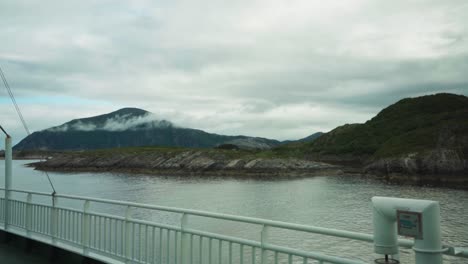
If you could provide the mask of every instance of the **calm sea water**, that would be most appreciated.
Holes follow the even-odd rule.
[[[271,180],[233,179],[186,177],[169,177],[112,173],[55,173],[49,173],[58,193],[88,196],[193,209],[263,218],[282,221],[368,233],[372,233],[372,213],[370,199],[374,196],[390,196],[406,198],[435,200],[440,202],[443,240],[445,244],[468,247],[468,191],[443,188],[391,185],[375,180],[362,177],[340,176],[319,176],[294,180]],[[351,256],[355,258],[370,261],[376,257],[372,252],[372,244],[314,235],[307,235],[277,230],[272,232],[271,239],[282,245],[293,245],[308,250],[320,251],[337,256]],[[23,166],[27,161],[14,161],[14,171],[13,188],[41,191],[51,191],[44,173]],[[194,227],[242,237],[258,239],[260,230],[254,226],[245,226],[224,221],[213,221],[199,218],[190,220]],[[401,255],[402,263],[413,263],[412,250],[402,250]],[[156,220],[175,224],[180,216],[168,215]],[[150,212],[135,212],[135,217],[157,219]],[[446,258],[445,263],[468,263],[467,259]],[[4,164],[2,160],[0,164],[1,177],[0,184],[3,188]],[[122,213],[122,208],[104,208],[115,213]],[[75,203],[69,206],[80,206]]]

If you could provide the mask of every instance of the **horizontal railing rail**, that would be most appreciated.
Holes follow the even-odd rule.
[[[21,234],[31,238],[48,238],[53,245],[63,247],[72,246],[77,253],[109,262],[130,263],[247,263],[277,263],[284,261],[291,263],[314,261],[321,263],[337,263],[348,264],[365,263],[361,260],[338,257],[317,252],[277,245],[269,240],[270,229],[274,228],[343,238],[366,242],[373,242],[373,235],[362,233],[248,217],[195,210],[81,196],[48,193],[34,191],[10,189],[9,193],[26,194],[25,202],[13,197],[8,200],[8,220],[3,214],[6,205],[4,199],[0,197],[0,222],[4,224],[4,230]],[[256,225],[261,228],[259,240],[255,240],[200,230],[189,227],[188,222],[189,216],[194,216]],[[180,224],[176,225],[159,223],[135,218],[131,216],[132,209],[143,209],[180,214]],[[123,216],[90,210],[91,203],[121,206],[125,209]],[[468,249],[445,246],[448,250],[443,254],[468,258]],[[60,204],[59,199],[79,201],[81,209],[71,208]],[[405,239],[398,239],[399,247],[412,248],[415,242]],[[33,196],[49,197],[50,204],[37,202],[33,202]]]

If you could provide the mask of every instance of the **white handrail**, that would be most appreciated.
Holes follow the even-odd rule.
[[[101,225],[104,225],[104,235],[107,240],[106,230],[121,229],[115,236],[119,236],[118,239],[125,240],[126,245],[134,246],[135,242],[128,239],[156,239],[155,230],[159,230],[160,239],[167,238],[165,246],[168,250],[165,256],[173,255],[169,251],[169,239],[175,239],[175,244],[179,243],[177,239],[179,233],[184,247],[180,251],[186,252],[188,240],[183,234],[199,237],[200,248],[202,246],[204,239],[208,239],[211,250],[211,240],[216,240],[221,245],[222,241],[229,242],[230,248],[232,243],[252,248],[251,256],[255,256],[255,248],[289,255],[321,260],[333,263],[363,263],[359,261],[330,256],[316,252],[307,252],[295,249],[282,247],[257,241],[207,232],[186,227],[174,226],[138,219],[134,219],[129,216],[130,209],[134,208],[147,209],[182,214],[185,222],[189,215],[260,225],[264,227],[271,227],[344,238],[368,242],[374,242],[373,235],[369,234],[297,224],[257,218],[180,208],[153,205],[83,196],[56,194],[35,191],[10,189],[9,193],[25,193],[29,198],[27,203],[28,207],[22,206],[26,202],[15,200],[10,200],[14,210],[28,210],[25,215],[39,214],[51,217],[61,225],[69,225],[73,223],[87,223],[85,230],[89,232],[101,232]],[[32,195],[81,201],[89,207],[90,202],[123,206],[127,207],[126,217],[113,215],[87,210],[71,209],[58,204],[50,205],[30,203]],[[91,246],[81,254],[85,255],[93,250],[102,251],[101,246],[89,241],[80,241],[84,239],[96,239],[97,233],[92,237],[87,235],[71,235],[71,242]],[[443,254],[468,258],[468,249],[445,246],[446,250]],[[122,250],[122,252],[116,251],[115,258],[134,259],[133,249]],[[398,239],[398,245],[407,248],[413,247],[413,241],[405,239]],[[33,232],[48,235],[48,229],[40,224],[36,230],[27,230],[29,234]],[[53,231],[58,233],[59,238],[63,235],[63,240],[67,240],[67,231],[62,235],[60,227]],[[25,228],[29,226],[16,223],[12,223],[16,226]],[[181,254],[176,245],[174,255]],[[138,228],[141,233],[136,234],[134,228]],[[104,254],[110,254],[105,249]],[[149,243],[154,246],[156,242]],[[164,248],[161,244],[160,251]],[[147,232],[153,232],[152,236]],[[145,229],[142,233],[140,229]],[[4,187],[0,189],[5,191]],[[161,240],[160,244],[165,241]],[[192,246],[192,242],[188,243]]]
[[[153,205],[106,199],[81,196],[71,195],[55,194],[55,197],[62,198],[85,201],[90,201],[100,203],[128,206],[138,208],[155,210],[175,213],[188,214],[192,215],[233,221],[261,225],[267,225],[271,227],[279,228],[318,234],[352,239],[369,242],[373,242],[373,235],[363,233],[348,231],[312,226],[265,219],[250,217],[218,213],[189,209]],[[40,192],[11,189],[12,192],[30,193],[45,196],[51,196],[51,194]],[[409,248],[413,246],[413,241],[401,239],[399,241],[400,246]],[[0,190],[4,190],[1,187]]]

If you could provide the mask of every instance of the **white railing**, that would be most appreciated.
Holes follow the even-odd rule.
[[[270,229],[282,229],[345,238],[360,241],[373,242],[373,235],[255,218],[160,206],[78,196],[57,194],[20,190],[9,190],[8,212],[5,211],[5,199],[0,197],[0,221],[3,230],[54,245],[82,255],[110,263],[180,263],[184,264],[219,263],[238,263],[242,264],[265,263],[338,263],[348,264],[363,263],[365,261],[327,255],[322,253],[282,246],[269,239]],[[230,221],[260,226],[257,240],[244,238],[193,228],[189,223],[190,217],[201,217],[219,221]],[[135,218],[131,213],[136,209],[142,209],[154,212],[168,212],[178,215],[180,224],[176,225],[144,220]],[[444,254],[468,258],[468,250],[449,247]],[[413,247],[413,240],[399,240],[399,246],[409,248]],[[116,211],[111,213],[103,213],[111,206],[120,207],[121,215]],[[91,210],[91,205],[100,207]]]

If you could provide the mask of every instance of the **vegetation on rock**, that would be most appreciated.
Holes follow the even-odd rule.
[[[398,156],[404,154],[428,151],[436,148],[447,147],[454,148],[466,157],[468,145],[467,137],[468,133],[468,98],[460,95],[446,94],[437,94],[413,98],[406,98],[384,109],[372,119],[363,124],[348,124],[338,127],[323,135],[313,142],[279,147],[277,152],[295,152],[299,155],[310,155],[315,157],[332,156],[345,157],[351,155],[357,159],[364,158],[376,159],[386,157]]]

